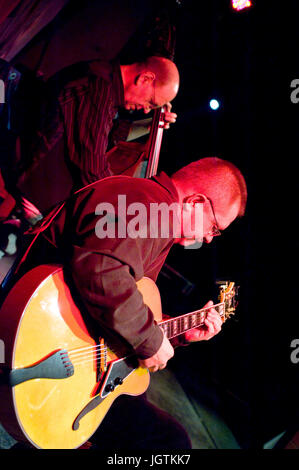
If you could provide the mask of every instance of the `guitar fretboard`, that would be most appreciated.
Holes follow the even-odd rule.
[[[186,314],[178,317],[172,318],[159,322],[159,325],[163,330],[167,338],[170,339],[183,333],[193,328],[203,325],[209,308],[205,308],[192,312]],[[222,318],[224,315],[224,303],[214,304],[213,306],[218,312]]]

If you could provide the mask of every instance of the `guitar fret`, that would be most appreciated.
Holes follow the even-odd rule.
[[[178,333],[178,328],[177,321],[175,318],[172,323],[173,323],[173,328],[172,332],[173,336],[176,336]]]
[[[193,328],[203,325],[206,317],[206,313],[207,309],[202,309],[194,312],[170,319],[160,323],[164,333],[169,339],[179,335]],[[222,317],[225,309],[223,304],[219,304],[214,306],[217,310]]]
[[[163,330],[164,334],[168,337],[167,327],[167,323],[163,323],[160,325]]]
[[[179,321],[179,333],[180,335],[183,331],[184,333],[184,319],[182,316]]]

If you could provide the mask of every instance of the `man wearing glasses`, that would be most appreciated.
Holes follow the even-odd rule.
[[[143,61],[121,66],[118,62],[95,61],[81,66],[79,78],[68,81],[67,75],[54,77],[48,81],[49,105],[46,109],[42,128],[38,131],[38,136],[28,151],[28,159],[34,161],[22,174],[17,184],[19,190],[26,199],[36,206],[41,213],[45,213],[56,204],[67,198],[73,191],[106,177],[112,174],[108,164],[107,153],[109,144],[116,145],[118,141],[132,140],[150,131],[148,125],[134,127],[134,123],[127,121],[113,133],[113,128],[120,110],[124,109],[131,112],[140,111],[148,114],[152,109],[165,106],[164,125],[166,129],[176,121],[177,115],[171,111],[171,102],[177,94],[179,87],[179,73],[175,64],[167,58],[152,56]]]
[[[154,321],[151,313],[141,300],[135,283],[143,276],[149,277],[155,281],[173,244],[178,243],[188,248],[197,243],[209,243],[232,223],[238,217],[244,215],[247,197],[246,183],[240,171],[230,162],[214,157],[210,157],[193,162],[179,170],[170,177],[163,173],[149,179],[116,176],[104,179],[86,187],[70,198],[48,229],[42,232],[39,238],[48,240],[55,248],[55,259],[62,255],[62,262],[70,272],[75,286],[89,314],[105,328],[112,329],[130,344],[139,358],[142,365],[154,371],[165,367],[173,352],[171,344]],[[130,235],[128,230],[124,237],[118,229],[121,224],[132,225],[136,216],[132,210],[123,222],[123,216],[118,207],[118,195],[125,195],[127,207],[144,206],[147,216],[138,222],[140,235]],[[153,203],[160,205],[165,204],[168,208],[174,205],[178,206],[177,216],[181,223],[176,225],[172,214],[168,210],[168,217],[160,217],[160,233],[165,233],[165,227],[169,236],[150,236],[152,221],[150,207]],[[187,341],[208,339],[220,331],[222,322],[218,313],[212,307],[207,319],[207,330],[202,328],[191,330],[186,334]],[[103,237],[99,233],[98,227],[101,222],[100,212],[96,209],[103,202],[107,203],[108,211],[105,222],[113,226],[113,231],[107,230]],[[197,207],[201,205],[202,217],[200,231],[195,232],[193,228]],[[51,253],[50,246],[46,243],[45,254]],[[39,265],[42,259],[42,254],[37,257]],[[182,232],[177,233],[177,225]],[[36,248],[40,247],[37,241]]]
[[[56,261],[63,265],[84,307],[85,315],[93,317],[103,330],[115,334],[131,347],[141,366],[155,372],[166,367],[168,360],[173,357],[175,344],[170,342],[154,319],[153,313],[145,304],[135,283],[145,276],[155,281],[173,244],[178,243],[186,247],[198,242],[210,242],[245,212],[247,196],[246,183],[240,171],[230,162],[213,157],[201,159],[186,166],[169,177],[164,173],[149,179],[116,176],[99,181],[79,191],[64,204],[50,225],[45,221],[45,229],[36,227],[35,232],[40,234],[21,270],[26,271],[35,259],[37,265]],[[121,442],[123,448],[180,448],[185,448],[189,446],[185,433],[170,417],[154,408],[142,397],[133,397],[120,396],[93,437],[101,449],[105,449],[107,445],[111,448]],[[96,227],[101,219],[97,210],[99,203],[106,202],[108,215],[105,220],[113,226],[118,226],[123,223],[122,214],[117,211],[119,194],[126,196],[127,205],[141,204],[146,208],[146,214],[150,214],[150,204],[165,204],[169,207],[175,203],[179,210],[175,213],[181,221],[180,227],[188,228],[178,233],[174,228],[173,213],[159,225],[163,233],[163,224],[168,224],[169,237],[149,237],[151,221],[150,215],[140,221],[146,230],[139,229],[144,236],[119,236],[116,227],[115,236],[101,237]],[[220,316],[210,300],[204,307],[208,309],[204,327],[191,329],[183,335],[183,344],[196,341],[208,340],[220,332],[222,324]],[[202,220],[201,239],[191,230],[197,204],[202,206]],[[136,215],[133,210],[126,219],[126,226],[132,223]],[[135,415],[142,426],[138,431]],[[134,420],[128,418],[131,412]]]

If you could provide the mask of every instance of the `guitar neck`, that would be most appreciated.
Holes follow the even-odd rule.
[[[163,330],[167,338],[170,339],[182,334],[189,330],[203,325],[208,312],[209,308],[205,308],[185,314],[178,317],[172,318],[159,322],[159,325]],[[225,310],[223,302],[212,305],[218,312],[222,318],[224,318]]]

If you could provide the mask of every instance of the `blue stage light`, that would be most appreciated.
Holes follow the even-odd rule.
[[[217,110],[220,106],[220,104],[218,100],[216,99],[211,99],[209,103],[211,109],[213,110]]]

